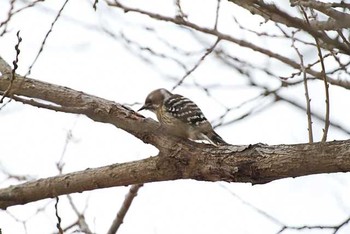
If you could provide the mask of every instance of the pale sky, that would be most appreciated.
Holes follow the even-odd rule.
[[[281,227],[251,207],[247,203],[269,214],[285,224],[298,226],[307,225],[336,225],[350,216],[350,173],[337,173],[329,175],[316,175],[278,180],[262,185],[253,186],[248,183],[202,182],[190,180],[150,183],[141,188],[118,233],[125,234],[177,234],[276,233]],[[75,89],[121,103],[142,103],[149,92],[160,87],[170,89],[177,83],[168,77],[180,79],[186,72],[173,62],[154,58],[148,63],[141,59],[135,46],[129,50],[121,43],[102,32],[101,25],[117,34],[121,33],[143,45],[156,49],[160,53],[173,53],[158,38],[171,42],[187,51],[201,51],[206,48],[185,31],[165,22],[158,23],[134,13],[125,14],[117,9],[108,8],[102,0],[96,13],[87,1],[70,1],[48,39],[44,50],[33,68],[29,77]],[[140,141],[131,135],[111,125],[94,122],[86,117],[40,109],[13,101],[0,111],[0,167],[10,173],[30,176],[34,179],[57,175],[56,163],[61,159],[68,131],[72,131],[72,137],[63,156],[64,173],[146,158],[157,154],[157,149]],[[191,76],[186,79],[184,85],[174,91],[190,98],[199,105],[209,120],[216,120],[224,111],[226,106],[235,106],[259,94],[260,90],[244,87],[245,78],[209,57]],[[290,144],[308,142],[306,114],[284,103],[279,103],[268,110],[234,124],[216,130],[226,141],[237,145],[261,142],[268,144]],[[24,75],[38,52],[41,43],[63,1],[52,1],[24,11],[12,20],[7,34],[0,38],[0,55],[11,64],[15,56],[16,32],[20,30],[22,40],[18,73]],[[56,231],[56,220],[53,200],[45,200],[8,208],[8,213],[0,210],[0,227],[4,234],[21,233],[52,233]],[[125,187],[95,190],[71,195],[81,212],[86,208],[86,218],[93,232],[106,233],[129,188]],[[235,15],[246,26],[262,31],[273,27],[268,24],[260,25],[261,19],[227,3],[223,3],[222,17],[219,22],[219,30],[246,40],[246,35],[237,33],[239,28],[234,26],[230,9],[234,9]],[[216,1],[197,1],[184,2],[183,8],[190,13],[188,19],[199,24],[212,26],[215,15]],[[350,98],[349,91],[331,86],[331,115],[350,130],[349,112],[343,108]],[[222,48],[235,51],[244,59],[254,59],[257,65],[269,64],[270,68],[281,73],[290,71],[272,59],[268,60],[249,50],[222,44]],[[164,14],[174,15],[173,1],[154,1],[153,5],[140,0],[125,3]],[[320,84],[310,84],[313,108],[317,113],[324,114],[324,92]],[[59,208],[63,228],[77,219],[65,197],[61,196]],[[232,88],[213,90],[214,99],[206,96],[204,92],[189,86],[196,82],[204,85],[221,84]],[[275,50],[284,50],[294,58],[290,44],[273,44],[267,38],[252,38],[251,42],[265,44],[271,43]],[[304,104],[304,91],[301,87],[288,89],[284,94]],[[348,135],[331,127],[328,140],[348,139]],[[201,57],[201,53],[189,57],[173,54],[191,67]],[[321,140],[323,124],[314,120],[315,141]],[[7,1],[0,1],[0,23],[6,18],[8,6]],[[258,81],[273,88],[277,83],[261,73]],[[6,180],[6,175],[0,172],[0,188],[6,187],[17,182],[13,180]],[[326,230],[285,231],[284,233],[332,233]],[[239,117],[249,106],[235,110],[229,117]],[[145,33],[143,25],[154,28],[158,34]],[[350,224],[337,233],[350,233]],[[216,38],[202,37],[209,43],[214,43]],[[17,220],[26,220],[26,230]],[[45,207],[43,212],[36,213],[39,207]],[[271,100],[261,100],[262,106]],[[151,113],[143,112],[148,117],[154,117]],[[140,52],[151,58],[147,52]],[[199,3],[202,9],[197,9]]]

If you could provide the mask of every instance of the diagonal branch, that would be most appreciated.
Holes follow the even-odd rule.
[[[193,179],[201,181],[217,181],[238,182],[265,183],[278,179],[289,177],[295,177],[312,174],[350,171],[350,140],[345,141],[335,141],[323,143],[269,146],[261,144],[250,146],[229,146],[217,148],[210,145],[194,143],[189,141],[177,142],[165,152],[156,157],[150,157],[142,160],[112,165],[65,174],[8,187],[0,190],[0,208],[5,209],[10,206],[27,203],[47,198],[53,198],[61,195],[116,186],[124,186],[132,184],[140,184],[152,182],[182,179]],[[335,156],[332,152],[336,152],[336,161]]]
[[[12,83],[12,88],[9,94],[13,95],[13,99],[31,105],[67,113],[83,114],[95,121],[114,124],[117,127],[127,131],[137,137],[146,141],[146,139],[143,139],[146,133],[154,132],[159,127],[158,123],[150,119],[146,119],[141,115],[122,105],[114,102],[65,87],[23,77],[16,75],[16,79]],[[6,90],[11,80],[0,78],[0,92]],[[150,143],[158,144],[150,139],[153,137],[148,137]]]
[[[215,147],[211,145],[201,144],[170,136],[167,131],[162,130],[157,122],[143,117],[132,110],[120,104],[65,87],[22,77],[17,75],[12,88],[12,97],[20,96],[28,99],[35,98],[37,102],[49,102],[56,106],[56,111],[71,113],[79,113],[85,115],[95,121],[111,124],[124,130],[147,143],[151,143],[160,150],[159,155],[138,161],[130,162],[81,171],[25,183],[20,185],[12,186],[0,190],[0,208],[4,209],[10,206],[18,204],[24,204],[42,199],[55,197],[66,194],[116,186],[182,179],[192,179],[204,181],[218,181],[264,183],[278,179],[312,174],[350,171],[350,141],[336,141],[323,143],[269,146],[260,144],[252,146],[227,146]],[[10,81],[1,77],[0,82],[0,91],[6,90]]]
[[[325,126],[322,138],[322,140],[320,141],[325,142],[327,139],[328,132],[330,121],[329,122],[330,115],[330,111],[329,92],[329,86],[327,82],[325,66],[319,41],[317,37],[314,37],[317,47],[318,55],[319,57],[322,70],[322,74],[325,88],[325,92],[326,100],[325,99],[326,107],[325,122]],[[303,7],[300,7],[301,10],[304,16],[305,20],[310,25],[308,17]]]
[[[285,12],[281,10],[274,4],[265,3],[264,1],[250,0],[248,1],[244,0],[228,0],[248,10],[253,14],[258,14],[263,17],[267,20],[271,20],[277,23],[285,24],[286,26],[304,30],[314,37],[318,38],[329,45],[331,47],[337,48],[341,51],[346,54],[350,54],[350,48],[337,40],[332,39],[326,34],[319,31],[303,21],[303,20],[297,17],[294,17]]]
[[[113,222],[107,233],[108,234],[113,234],[117,233],[118,230],[121,225],[122,224],[126,214],[128,211],[134,199],[137,195],[137,193],[139,190],[143,185],[144,184],[137,184],[131,186],[127,195],[126,196],[124,201]]]
[[[156,20],[173,23],[177,25],[187,27],[199,32],[217,37],[218,39],[234,43],[242,47],[248,48],[254,51],[275,59],[291,67],[296,69],[300,69],[300,65],[293,60],[280,54],[256,45],[250,42],[236,38],[228,34],[222,33],[215,29],[211,29],[206,27],[203,27],[191,22],[178,17],[176,18],[166,16],[146,11],[139,9],[126,6],[116,1],[112,3],[107,1],[108,5],[122,9],[125,12],[135,12],[149,17]],[[331,84],[343,87],[343,88],[350,89],[350,82],[346,80],[338,79],[334,79],[329,76],[326,76],[328,82]],[[324,80],[323,79],[322,73],[314,70],[306,66],[305,72],[310,75],[320,80]],[[307,24],[305,27],[309,27]],[[343,44],[342,42],[338,44]],[[350,54],[350,48],[349,51]]]

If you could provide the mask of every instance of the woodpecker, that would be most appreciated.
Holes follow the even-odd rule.
[[[147,97],[143,106],[137,111],[148,110],[156,114],[158,121],[174,135],[184,138],[194,140],[205,140],[214,145],[227,144],[213,129],[212,125],[210,123],[206,118],[199,107],[191,100],[178,94],[173,94],[164,88],[152,91]]]

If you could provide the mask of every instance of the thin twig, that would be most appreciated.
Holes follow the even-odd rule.
[[[221,0],[217,0],[217,3],[216,14],[214,26],[214,30],[217,30],[218,26],[219,16],[220,7],[221,3]]]
[[[323,230],[331,230],[335,231],[332,233],[335,234],[345,225],[350,222],[350,217],[348,218],[340,224],[338,225],[328,225],[330,226],[322,225],[315,225],[311,226],[307,225],[301,226],[293,226],[283,225],[279,231],[278,230],[277,234],[282,233],[286,230],[299,230],[297,231],[306,230],[314,230],[318,229]]]
[[[93,6],[93,8],[96,12],[97,8],[98,0],[95,0]]]
[[[2,32],[0,33],[0,37],[4,35],[7,31],[7,27],[9,22],[14,14],[13,10],[14,8],[15,0],[11,0],[10,5],[10,9],[8,11],[7,19],[6,19],[2,22],[0,24],[0,29],[3,25],[4,27],[4,28]]]
[[[76,215],[77,215],[78,219],[76,223],[76,225],[78,225],[81,231],[86,234],[90,234],[94,233],[90,230],[89,226],[86,221],[84,213],[79,212],[78,208],[76,206],[73,201],[72,197],[68,194],[67,196],[69,203],[71,206]]]
[[[146,15],[155,20],[167,22],[171,22],[177,25],[210,35],[214,35],[222,40],[231,42],[236,44],[242,47],[248,48],[265,55],[271,58],[273,58],[292,67],[292,68],[299,69],[300,65],[291,59],[273,51],[269,50],[247,41],[232,37],[232,36],[218,31],[214,29],[209,28],[200,26],[187,20],[182,20],[180,17],[176,18],[166,16],[136,8],[129,7],[115,0],[113,2],[107,1],[108,6],[117,7],[121,9],[125,12],[135,12],[144,15]],[[331,84],[337,85],[350,90],[350,83],[348,80],[340,79],[334,79],[328,76],[327,77],[327,81]],[[323,77],[321,73],[306,67],[306,72],[310,75],[314,76],[318,79],[323,80]],[[305,25],[309,28],[311,26]],[[318,36],[320,34],[317,32]]]
[[[273,216],[269,214],[265,211],[261,209],[250,203],[235,193],[233,192],[227,187],[223,184],[219,183],[219,186],[224,189],[228,192],[234,197],[239,200],[242,204],[254,210],[261,215],[262,215],[267,218],[274,223],[278,225],[284,225],[282,222]]]
[[[195,71],[204,60],[215,48],[220,41],[220,38],[217,38],[217,39],[213,45],[209,48],[206,51],[206,52],[189,71],[186,72],[186,73],[176,85],[171,89],[172,91],[176,88],[181,85],[188,76]]]
[[[308,127],[308,131],[309,143],[313,143],[313,136],[312,121],[311,108],[311,104],[310,106],[311,100],[309,94],[308,88],[307,77],[305,69],[303,56],[295,45],[295,41],[296,40],[292,39],[292,46],[295,50],[300,60],[300,67],[301,71],[303,74],[303,80],[305,93],[306,103],[306,108]],[[293,36],[292,38],[294,38],[294,33]]]
[[[12,70],[10,79],[10,83],[8,87],[5,91],[1,99],[0,98],[0,103],[2,103],[5,97],[9,95],[11,91],[13,83],[14,80],[16,75],[16,71],[18,67],[19,56],[20,52],[19,46],[22,40],[22,38],[20,36],[20,31],[18,31],[16,35],[18,40],[16,46],[15,44],[16,57],[14,61],[13,62],[13,66],[14,66]]]
[[[59,197],[56,197],[55,210],[55,214],[57,218],[57,222],[56,226],[59,232],[59,234],[63,234],[63,231],[61,227],[61,218],[58,213],[58,209]]]
[[[136,184],[131,186],[128,193],[125,198],[125,199],[112,224],[110,228],[107,233],[108,234],[115,234],[118,230],[121,225],[122,224],[126,214],[128,211],[134,199],[137,195],[138,190],[144,185],[142,184]]]
[[[51,24],[51,26],[47,33],[46,34],[43,41],[42,40],[41,46],[34,60],[30,66],[25,76],[23,77],[26,77],[30,75],[33,67],[43,50],[47,40],[52,31],[54,26],[61,14],[69,0],[66,0],[59,11],[54,20]]]
[[[306,112],[306,108],[302,105],[295,101],[286,97],[284,97],[276,93],[274,93],[275,97],[278,101],[283,101],[305,112]],[[330,125],[334,128],[338,129],[349,135],[350,135],[350,130],[345,128],[340,123],[334,122],[334,120],[331,122],[330,120]],[[324,122],[325,120],[323,116],[323,115],[313,112],[311,114],[314,119]]]
[[[182,9],[180,0],[176,0],[175,3],[175,5],[177,9],[176,17],[178,17],[182,20],[188,19],[187,18],[187,16]]]
[[[314,36],[315,41],[321,66],[322,69],[321,74],[323,78],[325,88],[325,92],[326,100],[325,99],[326,106],[325,121],[325,125],[322,138],[321,141],[324,142],[327,140],[328,131],[330,123],[330,112],[329,93],[329,87],[326,76],[325,66],[318,38]],[[300,7],[301,11],[302,11],[304,16],[307,23],[310,24],[308,17],[303,7],[301,5]]]

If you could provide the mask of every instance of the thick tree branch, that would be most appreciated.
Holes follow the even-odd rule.
[[[0,190],[0,208],[4,209],[13,205],[26,203],[42,199],[55,197],[61,195],[107,187],[182,179],[192,179],[206,181],[219,181],[238,182],[265,183],[277,179],[321,173],[343,172],[350,171],[350,141],[338,141],[323,143],[309,144],[269,146],[260,144],[252,146],[226,146],[216,147],[170,136],[157,122],[150,119],[146,119],[132,110],[120,104],[68,88],[22,77],[17,75],[12,85],[10,95],[14,97],[19,97],[29,100],[35,98],[34,107],[36,103],[49,102],[58,111],[83,114],[95,121],[111,124],[126,131],[147,143],[151,143],[159,149],[159,155],[142,160],[81,171],[25,183]],[[8,88],[10,81],[4,74],[0,79],[0,92]]]
[[[127,131],[137,137],[150,143],[157,145],[153,140],[149,142],[143,138],[147,135],[150,139],[150,132],[154,132],[160,126],[157,122],[150,119],[146,119],[141,115],[122,105],[114,102],[65,87],[23,77],[16,75],[16,79],[12,82],[12,86],[9,95],[15,100],[21,101],[22,103],[62,112],[70,113],[83,114],[95,121],[113,124],[117,127]],[[5,90],[10,86],[10,81],[5,75],[0,78],[0,92]]]
[[[137,161],[111,165],[57,176],[8,187],[0,190],[0,208],[4,209],[13,205],[22,204],[47,198],[52,198],[60,195],[116,186],[182,179],[192,179],[204,181],[250,182],[254,184],[259,183],[264,183],[274,180],[289,177],[294,177],[312,174],[350,171],[350,140],[346,141],[336,141],[324,143],[268,146],[260,144],[251,146],[229,146],[218,148],[208,145],[186,141],[175,143],[165,152],[156,157],[152,157]]]

